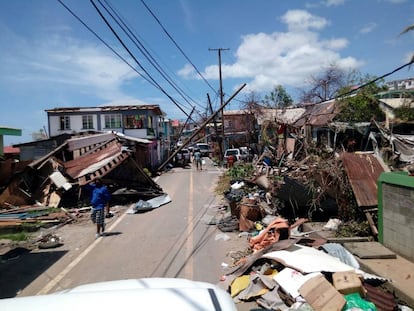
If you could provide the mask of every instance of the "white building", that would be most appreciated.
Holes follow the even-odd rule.
[[[48,130],[51,137],[63,134],[70,134],[91,131],[101,131],[106,132],[110,131],[124,134],[126,136],[151,140],[150,149],[151,157],[156,165],[160,163],[164,145],[162,141],[164,134],[164,114],[158,105],[135,105],[131,106],[117,106],[83,107],[55,108],[46,110],[48,118]]]

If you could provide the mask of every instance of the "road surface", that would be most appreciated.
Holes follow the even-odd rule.
[[[247,242],[245,238],[239,238],[237,232],[224,234],[209,222],[215,219],[219,219],[224,216],[222,206],[227,203],[215,195],[214,190],[217,180],[223,169],[214,166],[208,157],[202,171],[197,171],[195,167],[187,168],[176,168],[157,177],[156,181],[173,201],[146,213],[130,214],[126,212],[129,208],[124,208],[117,216],[109,220],[107,226],[108,236],[95,239],[94,226],[90,223],[79,225],[75,224],[64,226],[61,231],[64,244],[61,248],[45,250],[37,250],[1,265],[1,298],[19,296],[26,296],[51,293],[83,284],[102,281],[148,277],[174,277],[209,282],[214,284],[218,283],[223,273],[222,266],[233,262],[230,253],[246,250]]]

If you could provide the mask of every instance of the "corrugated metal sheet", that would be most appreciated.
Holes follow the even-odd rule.
[[[75,179],[89,181],[89,175],[96,177],[104,176],[114,168],[119,165],[122,161],[128,157],[127,154],[122,153],[121,148],[123,147],[118,142],[114,141],[106,145],[101,149],[99,149],[94,152],[86,154],[75,159],[64,163],[64,166],[68,175]]]
[[[67,140],[68,146],[68,151],[73,151],[77,149],[93,146],[98,144],[112,140],[116,138],[116,136],[112,133],[102,133],[104,134],[99,134],[91,135],[83,137],[78,137],[70,139]]]
[[[301,127],[305,125],[320,126],[324,126],[331,122],[337,114],[339,110],[336,104],[335,100],[330,100],[319,104],[315,104],[307,107],[306,111],[293,125],[296,127]]]
[[[4,154],[16,154],[20,153],[20,148],[9,146],[5,146],[3,149]]]
[[[364,153],[349,153],[345,152],[340,155],[347,175],[356,199],[358,206],[363,207],[370,207],[378,205],[377,194],[377,181],[381,173],[385,171],[384,167],[374,154]]]
[[[260,114],[256,116],[258,124],[260,125],[264,123],[266,121],[275,121],[281,124],[281,123],[285,124],[289,124],[289,125],[295,122],[305,113],[306,109],[302,107],[297,108],[275,109],[262,109]]]
[[[152,110],[155,114],[159,115],[163,114],[159,106],[160,105],[120,105],[116,106],[112,106],[90,107],[77,107],[59,108],[47,109],[46,112],[50,114],[57,113],[70,113],[91,112],[97,112],[102,111],[100,112],[125,111],[133,111]]]
[[[380,287],[375,287],[369,284],[364,284],[364,288],[367,290],[366,299],[374,303],[378,311],[390,311],[397,310],[397,303],[395,297],[394,299],[394,295],[386,291]]]

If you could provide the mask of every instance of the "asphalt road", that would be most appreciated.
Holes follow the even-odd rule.
[[[0,265],[1,278],[0,283],[1,298],[17,296],[26,296],[51,293],[83,284],[102,281],[148,277],[169,277],[184,278],[216,284],[222,275],[223,264],[232,264],[232,259],[228,253],[244,250],[247,246],[246,238],[239,238],[236,232],[224,234],[209,222],[224,216],[222,206],[227,203],[214,194],[214,189],[219,175],[223,173],[222,169],[213,166],[211,160],[207,159],[202,171],[197,171],[195,167],[185,168],[175,168],[169,172],[163,174],[155,179],[172,201],[149,212],[134,214],[127,213],[128,208],[120,209],[116,216],[107,222],[108,236],[95,239],[93,225],[87,222],[81,226],[76,224],[64,226],[60,233],[65,243],[61,248],[34,251]]]

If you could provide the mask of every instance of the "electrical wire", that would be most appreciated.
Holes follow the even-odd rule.
[[[93,0],[89,0],[94,7],[105,23],[118,40],[119,42],[133,59],[137,64],[154,83],[155,84],[156,84],[158,89],[166,95],[185,115],[190,118],[190,117],[187,112],[185,112],[183,108],[176,102],[174,98],[169,95],[155,80],[149,73],[141,64],[124,42],[116,32],[112,26],[95,3],[94,2]],[[101,3],[99,0],[97,1]]]
[[[343,97],[350,95],[355,92],[363,88],[380,80],[388,76],[393,74],[398,71],[404,68],[413,64],[414,63],[414,59],[411,60],[411,61],[399,67],[398,67],[392,71],[385,74],[372,80],[365,83],[352,90],[345,93],[337,96],[329,100],[340,98]]]
[[[205,83],[214,91],[212,92],[217,92],[204,77],[198,69],[185,53],[174,39],[169,33],[157,17],[148,6],[145,2],[144,0],[141,0],[142,3],[149,12],[154,18],[166,34],[174,44],[177,48],[192,66]]]
[[[120,42],[128,52],[130,56],[131,56],[141,69],[148,77],[145,76],[140,72],[133,66],[123,57],[117,52],[90,27],[74,12],[65,4],[60,0],[56,0],[73,16],[87,29],[100,41],[108,48],[126,64],[140,76],[149,83],[161,91],[188,117],[188,113],[181,108],[175,100],[167,93],[165,91],[148,73],[141,65],[134,56],[124,44],[117,34],[113,31],[114,35],[120,40]],[[92,0],[90,1],[97,11],[100,12],[98,8],[95,5]],[[106,21],[105,17],[100,14],[102,18]],[[110,25],[107,24],[110,29],[112,29]]]
[[[121,17],[119,13],[115,10],[107,0],[103,0],[110,9],[115,14],[116,18],[114,16],[99,0],[98,1],[107,12],[114,20],[122,30],[126,33],[129,38],[135,45],[143,55],[149,62],[160,74],[164,78],[182,97],[188,104],[193,105],[193,104],[200,105],[194,100],[179,87],[163,69],[157,61],[145,47],[141,41],[138,37],[125,22],[125,19]],[[194,103],[190,103],[189,99],[190,100]]]

